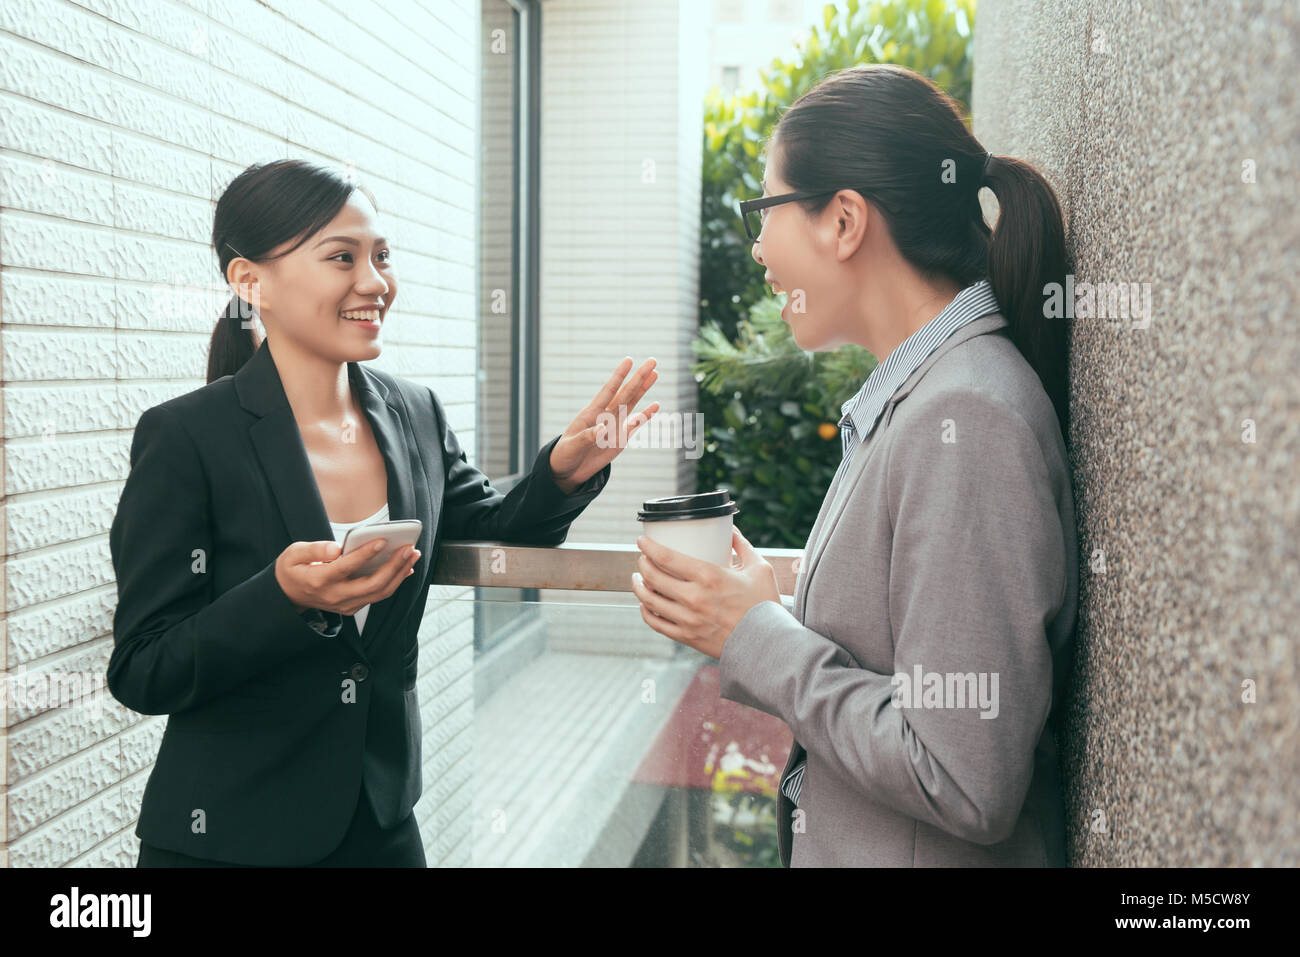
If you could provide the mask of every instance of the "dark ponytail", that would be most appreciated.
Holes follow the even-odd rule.
[[[267,262],[293,252],[336,217],[355,189],[360,189],[378,209],[371,191],[333,170],[298,160],[282,160],[249,166],[229,184],[216,204],[212,236],[222,280],[226,282],[229,263],[237,257],[255,262]],[[234,295],[219,317],[210,341],[207,369],[207,383],[234,373],[251,357],[260,343],[255,338],[259,319],[253,305]],[[271,252],[288,241],[294,244],[278,253]]]
[[[1032,166],[1013,157],[989,156],[967,128],[959,104],[925,77],[893,64],[869,64],[838,71],[799,98],[782,116],[773,135],[782,178],[792,190],[829,191],[854,188],[878,208],[901,255],[924,276],[966,286],[987,277],[1008,324],[1009,336],[1038,376],[1055,409],[1064,440],[1069,445],[1068,320],[1046,317],[1044,288],[1050,283],[1064,284],[1068,266],[1061,209],[1052,188]],[[986,185],[997,198],[1000,212],[995,231],[987,227],[979,200],[979,188]],[[818,213],[830,200],[830,195],[800,202],[808,213]]]
[[[244,324],[252,325],[256,320],[249,322],[247,305],[242,303],[238,296],[233,296],[219,318],[210,341],[206,381],[210,383],[226,375],[232,375],[255,353],[254,342],[255,335],[252,328],[245,328]]]
[[[1045,306],[1045,288],[1052,283],[1063,289],[1069,265],[1065,243],[1063,215],[1056,194],[1040,173],[1027,163],[1011,157],[993,156],[988,165],[984,182],[998,199],[999,215],[987,247],[988,276],[994,293],[1008,321],[1011,338],[1037,373],[1056,410],[1064,441],[1069,445],[1069,392],[1068,387],[1070,330],[1068,318],[1047,318]]]

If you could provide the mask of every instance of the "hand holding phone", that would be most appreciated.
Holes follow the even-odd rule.
[[[414,547],[422,528],[420,520],[401,520],[358,527],[345,536],[343,549],[334,541],[292,542],[276,560],[275,578],[295,609],[311,608],[351,615],[363,607],[389,597],[412,572],[421,555]],[[376,533],[353,537],[352,532],[372,532]],[[372,569],[368,575],[363,569],[367,567]]]

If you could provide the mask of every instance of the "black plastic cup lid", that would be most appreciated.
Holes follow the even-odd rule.
[[[637,516],[638,521],[692,520],[724,516],[738,513],[739,507],[730,500],[729,492],[724,489],[690,495],[667,497],[645,501]]]

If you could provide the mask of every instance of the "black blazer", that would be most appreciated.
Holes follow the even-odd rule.
[[[137,713],[170,715],[144,794],[136,834],[150,844],[187,855],[247,864],[295,866],[327,857],[348,829],[363,784],[383,828],[404,820],[422,793],[420,709],[416,689],[419,628],[441,539],[477,539],[543,545],[562,544],[573,521],[609,481],[610,465],[570,496],[559,490],[549,469],[549,456],[558,436],[541,449],[530,474],[504,496],[467,462],[434,391],[351,361],[347,371],[385,461],[390,518],[421,518],[420,559],[391,597],[371,605],[362,638],[352,617],[312,610],[298,614],[274,577],[275,560],[292,541],[335,540],[304,446],[269,349],[263,345],[237,373],[148,409],[139,417],[130,452],[131,468],[110,530],[110,550],[119,590],[107,684],[116,699]]]

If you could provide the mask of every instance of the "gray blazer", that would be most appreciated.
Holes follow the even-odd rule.
[[[785,866],[1065,866],[1065,825],[1055,735],[1073,652],[1078,580],[1077,540],[1066,451],[1054,409],[1035,373],[1008,336],[1004,316],[991,314],[969,322],[943,341],[892,396],[874,429],[831,485],[809,537],[792,600],[761,602],[746,613],[726,641],[719,663],[720,695],[779,717],[789,724],[796,740],[781,780],[806,755],[798,807],[777,791],[780,856]]]

